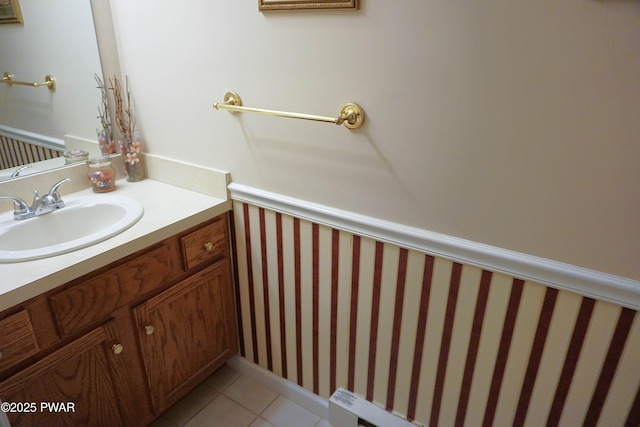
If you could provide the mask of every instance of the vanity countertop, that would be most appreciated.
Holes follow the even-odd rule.
[[[134,198],[144,206],[144,214],[132,227],[111,238],[88,247],[64,254],[38,260],[12,263],[0,264],[0,311],[9,308],[117,260],[147,247],[231,209],[231,200],[214,197],[149,179],[133,183],[121,179],[116,182],[117,188],[111,194]],[[73,197],[97,194],[88,189],[62,196]]]

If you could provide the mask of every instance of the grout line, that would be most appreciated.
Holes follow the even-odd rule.
[[[233,370],[237,374],[236,378],[231,381],[227,386],[222,389],[219,390],[220,394],[225,394],[226,398],[230,396],[226,396],[225,392],[243,376],[243,374],[236,370],[230,367],[227,367]],[[216,373],[212,374],[215,375],[215,374]]]
[[[270,388],[263,385],[249,377],[239,372],[239,376],[233,382],[233,383],[228,386],[222,394],[227,398],[237,404],[246,409],[253,414],[260,418],[262,413],[264,413],[275,401],[281,395],[275,391]],[[253,381],[265,388],[275,393],[274,397],[265,407],[261,412],[257,414],[252,410],[233,398],[233,397],[226,394],[226,390],[230,388],[232,384],[238,381],[242,376]]]
[[[253,418],[252,421],[249,422],[246,427],[250,427],[259,417],[257,416]]]
[[[199,409],[195,412],[182,424],[178,424],[169,418],[165,417],[166,412],[173,407],[178,404],[178,403],[187,399],[192,400],[192,394],[195,388],[188,394],[169,408],[160,416],[168,420],[174,425],[179,427],[183,427],[189,423],[197,415],[222,394],[222,393],[215,389],[216,388],[210,387],[215,392],[212,398],[208,400],[206,404],[205,404]]]
[[[215,396],[199,409],[181,425],[178,427],[183,427],[187,425],[190,422],[201,412],[206,408],[214,401],[223,394],[221,393],[216,390],[216,392]],[[189,394],[182,399],[189,398],[190,396]]]

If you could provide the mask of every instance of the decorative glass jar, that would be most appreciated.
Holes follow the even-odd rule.
[[[87,161],[89,154],[87,151],[79,149],[68,150],[63,152],[63,156],[66,164],[76,163],[78,162]]]
[[[115,190],[115,178],[116,174],[115,170],[111,165],[111,160],[105,157],[100,157],[86,161],[89,169],[88,176],[92,186],[93,191],[97,193],[103,193]]]

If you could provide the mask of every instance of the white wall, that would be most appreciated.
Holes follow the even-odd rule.
[[[24,23],[0,25],[0,73],[11,72],[16,80],[35,82],[44,82],[46,74],[56,77],[57,89],[53,92],[46,88],[0,85],[0,124],[11,127],[55,138],[62,139],[65,134],[96,140],[96,129],[101,124],[96,118],[101,97],[94,78],[95,73],[101,74],[100,59],[97,46],[90,3],[86,1],[76,1],[61,3],[47,0],[24,0],[20,2]]]
[[[188,2],[111,0],[122,71],[130,77],[140,127],[151,153],[231,171],[234,182],[430,230],[640,280],[640,166],[640,7],[636,1],[567,0],[560,2],[496,0],[460,3],[443,0],[363,1],[357,12],[259,13],[256,0],[228,0]],[[234,116],[211,108],[229,89],[239,92],[245,105],[335,116],[345,102],[361,103],[367,114],[367,124],[356,132],[332,125],[253,115]]]

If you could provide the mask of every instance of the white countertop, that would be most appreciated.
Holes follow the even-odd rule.
[[[68,253],[38,260],[4,264],[0,264],[0,311],[16,305],[103,266],[147,247],[231,209],[231,201],[206,195],[149,179],[133,183],[121,179],[116,182],[116,190],[106,194],[111,194],[134,198],[144,206],[144,213],[141,219],[130,228],[111,238],[91,246]],[[89,189],[66,195],[61,198],[96,194]]]

